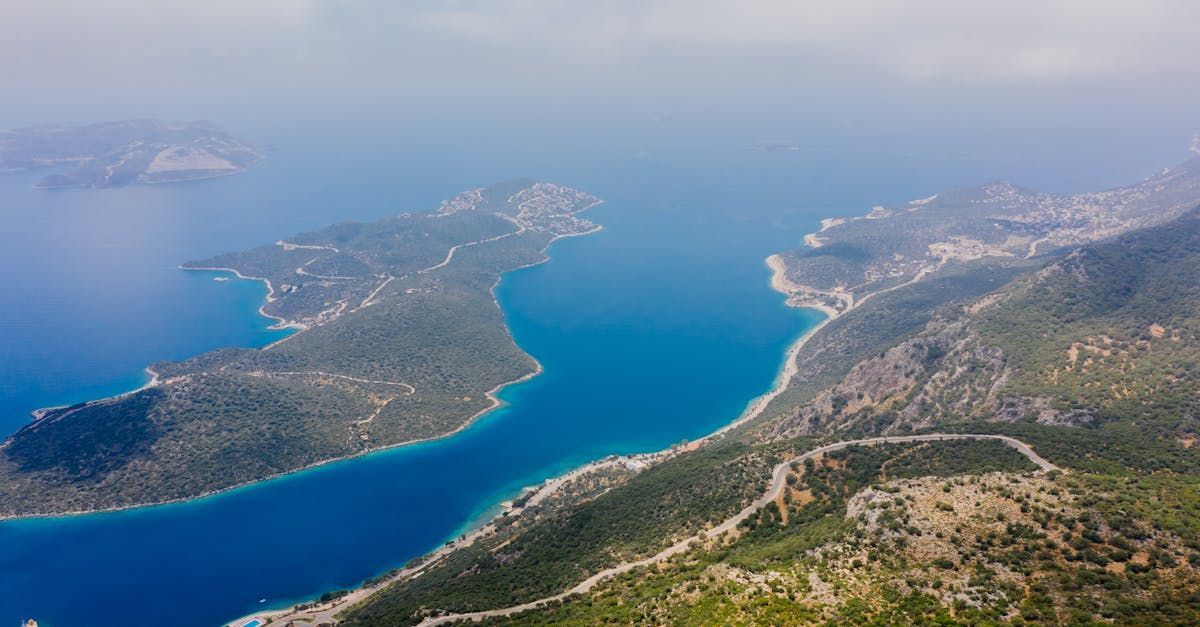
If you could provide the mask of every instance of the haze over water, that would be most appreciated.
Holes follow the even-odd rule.
[[[863,214],[870,206],[919,198],[952,187],[1000,179],[1047,191],[1080,191],[1127,184],[1183,159],[1200,110],[1200,3],[1182,1],[1054,3],[1014,0],[809,3],[778,0],[649,0],[567,4],[558,0],[421,2],[294,0],[173,2],[43,0],[0,5],[0,128],[151,117],[172,120],[208,119],[268,149],[268,158],[245,174],[193,184],[47,192],[29,189],[38,173],[0,176],[0,435],[27,424],[29,410],[122,392],[143,384],[145,365],[226,346],[260,346],[280,337],[258,313],[264,286],[176,270],[180,262],[258,245],[335,222],[432,209],[457,192],[513,178],[533,177],[580,188],[608,201],[587,216],[606,230],[555,244],[549,263],[507,275],[496,292],[517,342],[546,366],[543,375],[503,393],[510,404],[451,439],[374,454],[190,503],[81,517],[0,522],[0,623],[35,616],[44,627],[145,624],[208,625],[357,583],[440,545],[527,485],[607,454],[654,450],[719,429],[772,384],[787,345],[818,320],[768,289],[764,256],[797,245],[822,217]],[[787,151],[753,152],[762,141]]]

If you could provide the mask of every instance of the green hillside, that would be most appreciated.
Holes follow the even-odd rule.
[[[1007,434],[1024,442],[1066,471],[1038,472],[1010,448],[986,440],[851,447],[793,467],[784,492],[731,532],[694,542],[684,553],[606,580],[581,594],[531,610],[485,619],[488,624],[1079,624],[1188,624],[1200,621],[1200,457],[1197,453],[1197,316],[1200,309],[1200,211],[1185,211],[1171,221],[1037,259],[956,261],[908,286],[883,294],[839,317],[805,348],[797,387],[779,398],[762,419],[694,452],[684,452],[559,512],[521,516],[495,533],[343,612],[347,625],[414,624],[429,616],[504,608],[549,597],[614,564],[644,558],[729,516],[767,489],[771,464],[828,442],[880,434],[948,431]]]
[[[264,309],[300,329],[285,341],[260,350],[224,349],[179,362],[152,365],[160,380],[154,387],[123,396],[48,411],[0,445],[0,515],[42,514],[146,504],[196,496],[373,449],[450,433],[493,405],[489,391],[537,371],[537,363],[513,343],[491,290],[504,272],[545,260],[543,251],[554,238],[591,232],[596,226],[576,215],[600,201],[582,192],[545,183],[520,181],[458,195],[432,214],[407,214],[369,224],[343,224],[245,252],[192,263],[188,267],[225,267],[270,281],[274,293]]]

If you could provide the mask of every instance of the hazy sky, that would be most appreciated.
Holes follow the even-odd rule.
[[[436,111],[445,116],[497,116],[524,110],[550,115],[605,111],[655,116],[805,107],[815,112],[862,111],[864,115],[995,107],[1048,124],[1070,115],[1111,125],[1121,120],[1183,119],[1200,110],[1200,3],[1193,0],[837,0],[626,0],[400,1],[266,0],[11,0],[0,3],[0,119],[10,123],[147,115],[218,118],[230,109],[277,111],[286,103],[339,110],[370,106]]]

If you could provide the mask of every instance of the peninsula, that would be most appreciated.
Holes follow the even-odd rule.
[[[104,188],[130,185],[190,181],[240,173],[263,156],[252,146],[207,122],[171,123],[154,120],[127,120],[72,127],[60,126],[42,126],[0,131],[0,173],[50,168],[65,169],[48,174],[34,185],[38,188]]]
[[[379,222],[340,224],[251,250],[184,264],[184,269],[220,272],[265,281],[270,291],[262,311],[296,332],[264,349],[222,349],[181,362],[153,363],[154,383],[136,392],[64,408],[41,410],[37,419],[0,445],[0,515],[9,517],[112,509],[191,498],[364,452],[452,434],[500,403],[494,394],[503,386],[537,374],[541,367],[513,342],[492,291],[502,273],[544,261],[546,247],[556,239],[593,233],[601,227],[577,215],[601,202],[589,194],[548,183],[522,180],[462,193],[428,214],[405,213]]]

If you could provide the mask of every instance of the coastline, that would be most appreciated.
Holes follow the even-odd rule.
[[[1035,472],[1062,472],[1062,469],[1037,454],[1028,444],[1007,436],[990,434],[931,433],[905,436],[886,436],[835,442],[811,449],[800,455],[780,462],[772,469],[767,491],[744,508],[722,522],[676,542],[655,554],[645,558],[623,562],[596,573],[572,587],[558,593],[516,605],[492,609],[428,616],[419,623],[419,627],[432,627],[443,624],[484,620],[489,618],[511,616],[522,612],[543,608],[552,603],[563,601],[574,595],[587,593],[602,581],[644,567],[659,563],[686,552],[709,539],[719,538],[734,530],[754,513],[776,500],[785,488],[788,474],[798,463],[853,446],[871,446],[879,444],[957,440],[992,440],[999,441],[1012,448],[1040,468]]]
[[[224,267],[212,267],[190,266],[181,263],[176,269],[188,271],[226,272],[234,275],[237,279],[263,282],[268,289],[268,293],[265,297],[265,301],[257,310],[260,315],[277,322],[267,328],[271,330],[281,330],[290,328],[300,330],[307,329],[306,325],[277,316],[266,313],[265,306],[276,300],[274,287],[269,279],[244,275],[236,269]]]
[[[810,288],[796,283],[786,276],[786,264],[778,253],[766,257],[765,263],[772,272],[770,286],[775,290],[787,296],[789,306],[815,309],[821,311],[831,318],[840,315],[843,311],[829,305],[810,299],[800,302],[795,300],[803,294],[814,291]]]
[[[157,386],[161,383],[160,375],[150,365],[143,369],[143,373],[150,375],[150,380],[137,388],[116,394],[71,405],[62,405],[39,408],[30,412],[34,420],[17,430],[13,435],[45,418],[48,413],[58,410],[66,409],[77,406],[81,408],[104,402],[120,399]],[[0,444],[1,449],[4,444]],[[0,520],[5,519],[0,516]]]
[[[694,444],[700,444],[721,438],[729,432],[761,416],[771,402],[785,391],[798,371],[796,360],[800,352],[812,337],[843,313],[829,306],[817,303],[793,304],[790,299],[801,288],[786,278],[786,266],[777,253],[766,257],[765,263],[772,272],[770,283],[771,288],[789,297],[788,306],[818,310],[825,314],[825,318],[799,336],[785,351],[784,362],[771,387],[767,392],[751,400],[737,419],[715,431],[695,441]]]
[[[67,518],[95,514],[115,513],[139,509],[147,509],[198,501],[257,486],[277,479],[310,471],[332,464],[354,460],[361,457],[412,445],[433,442],[451,437],[466,429],[492,411],[506,405],[498,395],[501,391],[510,386],[527,381],[543,372],[542,365],[534,358],[535,370],[520,377],[497,385],[484,394],[492,404],[473,415],[464,423],[452,431],[440,435],[414,439],[382,446],[354,453],[350,455],[318,461],[304,466],[251,481],[191,496],[150,503],[62,512],[50,514],[8,515],[0,515],[0,522],[15,520]],[[123,397],[140,391],[151,386],[147,385],[135,390],[89,403],[101,402]]]
[[[804,235],[803,240],[804,244],[812,248],[818,248],[823,246],[826,242],[819,235],[829,229],[842,224],[846,223],[846,219],[842,218],[825,218],[820,221],[821,228],[818,231]]]
[[[585,464],[522,489],[521,494],[533,493],[521,508],[505,507],[489,519],[479,519],[477,526],[463,530],[430,553],[415,558],[418,562],[353,589],[347,594],[324,604],[319,603],[302,610],[297,603],[285,608],[256,612],[232,621],[229,626],[255,617],[266,619],[265,627],[289,620],[299,620],[302,615],[318,615],[316,622],[326,619],[330,620],[344,609],[364,601],[396,581],[417,576],[457,549],[470,547],[476,541],[492,532],[498,520],[523,513],[524,509],[539,502],[572,480],[615,464],[640,463],[649,466],[669,459],[703,444],[721,439],[730,432],[761,416],[771,402],[785,391],[798,371],[796,359],[806,343],[827,325],[844,313],[826,305],[793,304],[789,299],[788,306],[813,309],[826,314],[825,318],[795,339],[786,350],[783,364],[768,391],[750,400],[737,419],[683,447],[677,445],[646,453],[611,456]],[[772,273],[769,283],[771,288],[789,298],[796,294],[788,288],[796,286],[786,278],[784,264],[780,255],[772,254],[763,261]],[[529,265],[540,265],[544,260]]]
[[[514,345],[533,361],[533,370],[512,380],[499,383],[484,394],[491,404],[478,411],[453,430],[439,435],[414,439],[373,448],[348,455],[319,461],[304,466],[235,485],[190,496],[149,503],[41,514],[17,515],[0,515],[0,522],[27,519],[49,519],[118,512],[166,506],[201,500],[248,488],[287,476],[309,471],[328,465],[412,445],[433,442],[454,436],[470,427],[491,412],[506,404],[498,395],[507,387],[528,381],[545,371],[543,365],[516,343],[506,322],[505,329]],[[542,247],[542,259],[502,272],[489,290],[496,306],[504,315],[495,291],[506,274],[545,263],[551,260],[548,254],[550,246],[557,240],[593,234],[603,230],[603,226],[598,224],[586,231],[555,236]],[[234,268],[200,267],[180,265],[180,270],[219,272],[227,272],[242,280],[262,281],[268,288],[266,303],[257,310],[265,317],[283,322],[287,320],[263,312],[263,307],[274,300],[274,288],[268,279],[244,275]],[[159,374],[147,366],[144,370],[152,376],[151,381],[137,389],[108,397],[86,401],[81,407],[122,398],[160,384]],[[257,350],[266,350],[308,328],[301,325],[300,330]],[[599,199],[574,213],[578,214],[602,204],[603,200]],[[63,407],[50,407],[34,411],[51,411]]]
[[[264,304],[257,309],[257,314],[275,321],[267,330],[280,330],[293,329],[296,331],[259,348],[266,350],[288,339],[307,328],[306,326],[265,312],[264,307],[275,300],[275,289],[268,279],[243,275],[237,269],[218,267],[201,267],[187,266],[180,264],[177,269],[188,271],[222,272],[232,274],[236,279],[259,281],[265,283],[268,289]],[[30,412],[33,420],[15,431],[13,435],[39,422],[48,414],[56,410],[66,409],[77,405],[81,408],[101,403],[118,400],[159,385],[162,381],[158,373],[149,365],[142,370],[151,377],[149,381],[134,389],[99,398],[91,399],[70,405],[60,405],[37,408]],[[100,509],[49,515],[47,517],[63,515],[78,515],[120,510],[138,506],[110,509]],[[0,521],[16,518],[24,518],[25,516],[12,517],[0,516]],[[0,449],[6,444],[11,435],[0,444]],[[208,495],[202,495],[193,498],[201,498]],[[154,502],[148,506],[160,504]],[[174,501],[160,503],[166,504]]]

